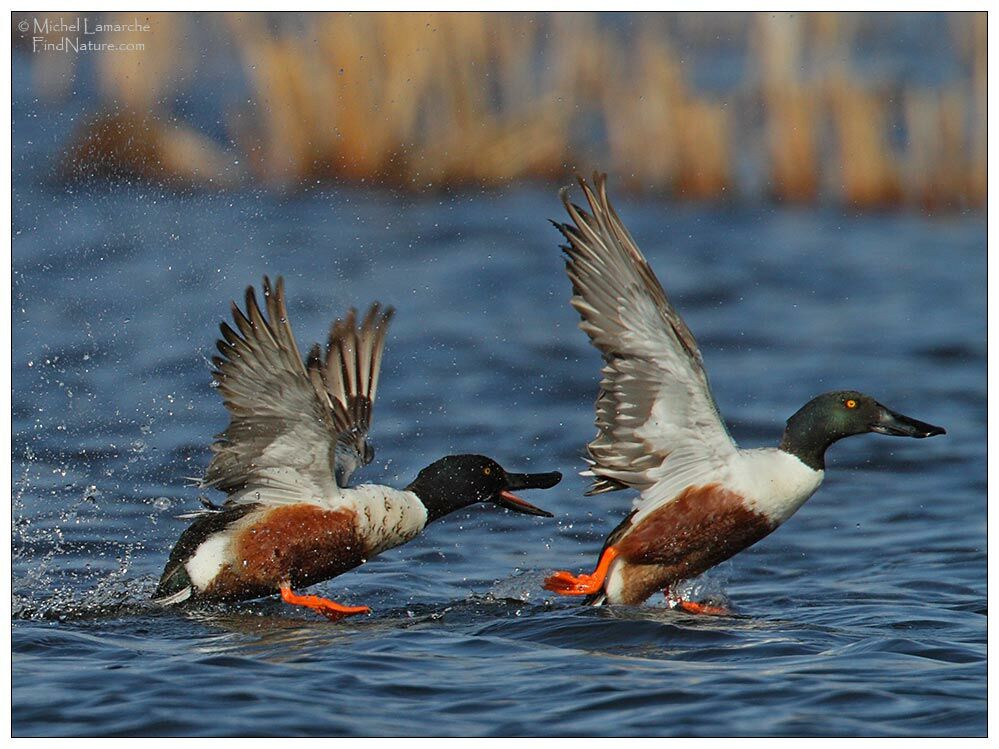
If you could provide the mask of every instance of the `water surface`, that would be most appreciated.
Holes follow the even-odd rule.
[[[24,160],[13,210],[13,726],[15,735],[760,735],[983,735],[986,723],[986,338],[985,225],[982,216],[852,215],[820,209],[694,207],[647,199],[618,199],[620,211],[700,342],[720,407],[742,447],[776,444],[785,418],[818,391],[847,387],[865,390],[899,411],[948,428],[948,436],[922,441],[863,436],[832,447],[826,484],[785,527],[698,582],[698,588],[730,601],[738,616],[708,619],[670,611],[658,597],[642,607],[586,609],[542,592],[539,581],[553,568],[590,568],[603,539],[629,509],[629,492],[585,499],[581,452],[591,435],[599,357],[578,329],[550,218],[561,214],[554,185],[414,197],[348,188],[286,196],[255,192],[177,196],[150,186],[74,191],[51,186]],[[227,424],[207,363],[228,304],[265,273],[285,275],[292,323],[301,345],[323,338],[333,317],[376,299],[398,307],[388,340],[372,435],[379,455],[361,479],[403,486],[427,463],[450,452],[486,452],[511,470],[562,470],[567,478],[553,491],[524,495],[558,515],[553,521],[478,507],[449,516],[417,540],[315,590],[374,613],[335,624],[270,599],[185,612],[154,609],[146,600],[199,492],[184,481],[207,467],[209,441]]]

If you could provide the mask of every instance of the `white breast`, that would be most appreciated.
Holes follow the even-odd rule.
[[[817,489],[821,484],[824,477],[824,471],[810,468],[793,455],[775,448],[739,450],[737,460],[733,465],[726,487],[744,496],[750,508],[765,515],[773,522],[778,525],[790,518]]]
[[[352,508],[357,514],[358,531],[366,541],[372,555],[407,542],[419,534],[427,524],[427,509],[414,493],[385,486],[367,484],[343,491],[344,504]]]

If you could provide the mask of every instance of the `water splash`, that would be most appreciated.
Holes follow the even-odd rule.
[[[30,447],[26,447],[22,456],[20,473],[12,486],[12,618],[31,620],[63,620],[101,616],[120,611],[122,607],[144,604],[152,589],[152,580],[132,577],[134,561],[144,553],[144,545],[131,527],[116,527],[112,535],[107,528],[108,507],[104,497],[121,493],[113,483],[102,489],[92,483],[81,487],[72,483],[42,491],[52,481],[45,481],[50,465],[39,459]],[[119,511],[129,503],[123,500],[113,511]],[[149,501],[159,512],[157,504],[164,497]],[[149,516],[150,523],[156,521],[154,513]]]

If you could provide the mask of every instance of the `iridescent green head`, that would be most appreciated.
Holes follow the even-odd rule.
[[[944,429],[894,412],[867,395],[856,391],[833,391],[817,396],[807,403],[788,420],[780,448],[785,451],[796,456],[812,468],[818,470],[824,469],[824,453],[832,443],[845,437],[871,432],[892,436],[923,438],[946,433]]]

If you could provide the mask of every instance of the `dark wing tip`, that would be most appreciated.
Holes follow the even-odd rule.
[[[240,340],[239,336],[226,321],[222,321],[219,326],[220,332],[224,340],[230,344],[235,344]]]
[[[269,275],[265,274],[262,278],[262,288],[265,294],[275,293],[279,295],[283,294],[284,286],[284,280],[283,276],[279,275],[274,278],[274,283],[272,283]]]
[[[395,308],[390,305],[382,306],[381,302],[375,301],[370,306],[365,316],[361,326],[361,330],[372,329],[379,331],[386,327],[393,317],[395,313]]]
[[[230,303],[230,312],[233,320],[242,331],[242,323],[248,324],[249,322],[237,302],[233,300]],[[247,291],[248,295],[252,293],[252,286]]]

